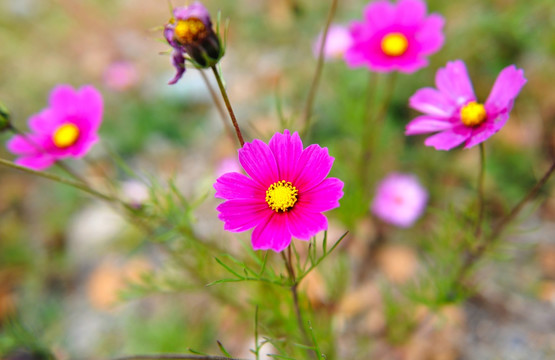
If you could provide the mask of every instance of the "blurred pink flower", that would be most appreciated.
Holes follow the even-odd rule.
[[[32,133],[25,135],[15,135],[7,144],[8,150],[20,157],[15,162],[20,165],[37,170],[41,170],[50,166],[57,160],[70,157],[82,158],[98,140],[97,132],[102,120],[103,102],[101,94],[92,86],[84,86],[76,91],[70,85],[58,85],[52,90],[49,100],[49,107],[34,115],[28,120]]]
[[[428,197],[428,193],[422,186],[414,175],[398,173],[391,173],[379,183],[371,207],[372,212],[379,218],[388,223],[405,228],[412,226],[415,221],[421,216],[425,208]]]
[[[118,91],[122,91],[128,89],[134,85],[135,85],[138,79],[138,74],[136,68],[133,63],[124,61],[119,61],[113,63],[109,65],[104,74],[104,82],[107,87],[113,90]]]
[[[224,223],[224,229],[233,232],[242,232],[254,227],[251,239],[253,248],[259,250],[271,249],[279,253],[290,244],[292,236],[304,240],[308,240],[319,232],[327,229],[328,225],[327,218],[321,213],[339,206],[339,200],[343,195],[343,182],[336,178],[326,178],[331,168],[334,158],[329,156],[327,148],[322,148],[318,145],[311,145],[303,150],[303,145],[298,133],[291,134],[286,129],[283,134],[277,133],[273,136],[268,145],[259,140],[247,143],[239,151],[239,160],[248,176],[235,172],[224,174],[215,182],[216,197],[228,200],[218,206],[219,217]]]
[[[513,65],[504,68],[499,74],[485,103],[478,103],[464,63],[460,60],[447,63],[446,67],[438,70],[435,79],[437,90],[433,88],[424,88],[417,91],[410,99],[410,106],[415,109],[425,114],[414,119],[406,126],[406,135],[410,135],[439,132],[425,140],[425,145],[434,147],[438,150],[449,150],[463,143],[467,149],[484,141],[501,129],[508,119],[514,100],[526,82],[522,69],[518,69]]]
[[[242,170],[240,164],[237,159],[238,158],[233,157],[229,157],[221,160],[218,165],[216,169],[216,177],[220,177],[226,173],[235,172],[239,173]]]
[[[346,27],[334,24],[329,27],[325,45],[324,48],[324,58],[327,60],[338,59],[343,58],[345,51],[351,46],[352,42],[350,33]],[[319,55],[323,34],[320,33],[313,45],[313,54],[316,59]]]
[[[439,14],[426,15],[426,4],[421,0],[401,0],[395,5],[385,0],[380,0],[368,4],[364,12],[364,20],[359,22],[352,22],[350,29],[354,44],[345,52],[345,60],[350,67],[367,66],[371,71],[382,72],[390,72],[396,70],[405,73],[411,73],[428,65],[427,56],[437,52],[443,44],[444,38],[442,31],[444,20]]]

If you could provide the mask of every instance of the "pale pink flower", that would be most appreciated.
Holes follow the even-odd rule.
[[[349,30],[345,27],[337,24],[333,24],[329,27],[324,48],[324,59],[328,60],[339,59],[343,58],[346,51],[352,44],[352,39]],[[323,33],[320,33],[313,45],[313,54],[316,58],[319,56],[322,40]]]
[[[107,87],[113,90],[118,91],[123,91],[128,89],[135,85],[138,79],[138,74],[135,66],[133,63],[125,61],[119,61],[113,63],[109,65],[104,74],[104,82]]]

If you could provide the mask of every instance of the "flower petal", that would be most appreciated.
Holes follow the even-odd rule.
[[[472,129],[464,126],[460,126],[452,129],[444,131],[430,137],[425,140],[425,146],[432,146],[438,150],[449,150],[461,144],[471,136]]]
[[[237,232],[245,231],[258,225],[271,213],[271,210],[264,201],[240,200],[229,200],[219,205],[216,209],[220,212],[218,218],[224,222],[224,229],[228,231]]]
[[[339,201],[343,196],[343,190],[344,183],[340,180],[336,178],[328,178],[310,190],[300,194],[298,201],[293,210],[299,207],[304,211],[304,210],[312,212],[324,212],[339,207]]]
[[[465,104],[470,101],[475,101],[476,99],[468,73],[465,64],[460,59],[452,62],[448,62],[445,68],[440,68],[436,74],[436,85],[439,91],[451,99],[451,101],[458,106]]]
[[[38,146],[31,143],[32,139],[25,136],[19,135],[15,135],[6,143],[6,147],[11,153],[19,155],[28,155],[32,154],[39,153],[39,149]]]
[[[287,214],[283,213],[278,213],[272,212],[257,226],[255,228],[252,234],[251,241],[254,250],[266,250],[270,249],[276,252],[280,252],[286,248],[290,244],[292,235],[291,234],[287,222]]]
[[[486,140],[501,129],[509,118],[509,112],[505,112],[500,114],[494,120],[496,121],[489,121],[489,120],[473,130],[472,136],[468,140],[465,144],[464,148],[470,148]]]
[[[44,153],[42,154],[37,154],[32,156],[24,157],[19,158],[15,160],[15,164],[22,166],[35,170],[40,171],[45,169],[49,167],[55,163],[56,159],[48,154]]]
[[[303,150],[303,145],[298,133],[296,132],[292,135],[290,135],[289,131],[285,130],[283,134],[277,133],[273,136],[269,143],[269,147],[273,153],[277,163],[279,176],[280,180],[289,180],[293,178],[296,164]]]
[[[426,14],[426,5],[423,1],[419,0],[401,0],[397,3],[396,12],[396,23],[406,26],[413,26],[419,24],[424,18]]]
[[[300,193],[308,191],[323,181],[323,180],[329,173],[333,164],[334,158],[328,155],[328,148],[322,148],[318,145],[314,144],[306,148],[302,153],[297,163],[295,172],[297,175],[292,182],[294,186],[298,188]]]
[[[510,111],[514,100],[524,85],[527,81],[523,74],[523,69],[517,69],[514,64],[503,69],[498,76],[488,97],[485,104],[488,114],[496,115],[504,111]]]
[[[421,49],[422,54],[426,55],[434,53],[439,50],[442,46],[445,38],[442,31],[445,21],[443,17],[439,15],[435,14],[431,14],[423,23],[418,31],[415,35],[416,40],[420,43]]]
[[[414,109],[432,116],[442,118],[448,118],[452,116],[456,110],[455,106],[446,95],[433,88],[424,88],[419,90],[409,99],[409,106]]]
[[[239,155],[239,160],[245,171],[251,178],[263,188],[266,189],[272,184],[280,180],[276,160],[268,145],[258,139],[254,139],[251,143],[245,143],[243,147],[238,151]]]
[[[99,127],[102,120],[103,106],[103,101],[101,93],[93,87],[89,85],[81,88],[78,93],[79,100],[78,104],[81,115],[79,123],[80,127],[86,127],[88,131],[96,131]]]
[[[450,129],[454,127],[453,123],[449,121],[444,119],[440,119],[424,115],[425,116],[420,116],[412,120],[406,127],[405,135],[414,135],[426,133],[442,131]]]
[[[214,185],[213,185],[216,191],[215,197],[229,200],[238,199],[265,199],[265,189],[250,178],[240,173],[232,172],[230,173],[226,173],[219,177]]]
[[[51,92],[49,99],[50,107],[54,113],[58,116],[74,116],[79,113],[78,104],[79,106],[79,100],[77,92],[69,85],[57,85]]]
[[[185,59],[183,53],[183,52],[178,49],[174,49],[172,53],[172,57],[171,58],[172,64],[176,70],[176,73],[174,77],[167,84],[172,85],[178,82],[182,77],[186,70],[185,63]]]
[[[328,223],[327,219],[323,214],[306,211],[303,209],[296,207],[287,213],[289,229],[292,235],[293,236],[302,240],[308,240],[321,231],[328,229]]]
[[[374,30],[381,29],[390,25],[394,22],[395,18],[395,6],[388,1],[383,0],[380,0],[369,3],[364,10],[364,16],[367,25],[371,27]]]
[[[47,108],[29,118],[29,126],[32,131],[36,133],[41,133],[46,135],[51,136],[57,127],[63,122],[63,117],[62,119],[54,113],[51,109]]]

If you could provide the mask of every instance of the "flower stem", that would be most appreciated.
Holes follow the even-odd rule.
[[[225,357],[223,356],[195,355],[171,354],[156,354],[152,355],[136,355],[120,357],[113,360],[241,360],[243,359]]]
[[[524,205],[536,197],[539,191],[549,179],[555,170],[555,158],[550,167],[540,180],[536,184],[521,200],[494,228],[491,234],[475,249],[468,253],[460,269],[455,277],[455,284],[461,284],[474,264],[480,260],[489,248],[495,244],[504,229],[518,214],[523,209]]]
[[[236,132],[237,137],[242,148],[244,144],[243,137],[238,124],[230,102],[226,91],[224,86],[220,75],[215,65],[214,64],[211,68],[213,72],[216,79],[225,104]]]
[[[235,141],[235,136],[234,138],[233,132],[227,121],[227,118],[224,110],[217,96],[217,94],[210,83],[204,71],[199,68],[198,70],[201,75],[210,94],[216,107],[219,114],[222,120],[224,128],[226,133],[233,142]]]
[[[478,180],[478,214],[476,222],[475,234],[475,238],[478,239],[480,238],[482,231],[482,224],[484,213],[484,185],[485,165],[486,161],[485,154],[485,147],[483,142],[479,144],[480,154],[480,170]]]
[[[290,280],[292,284],[290,288],[292,294],[295,313],[297,321],[298,326],[302,334],[305,344],[310,344],[310,338],[304,324],[302,313],[300,309],[297,290],[299,283],[296,278],[291,258],[291,245],[288,248],[288,257],[282,252],[281,254],[285,264]],[[317,358],[318,356],[316,352],[313,353],[311,352],[314,358]]]
[[[324,51],[329,29],[337,8],[338,0],[332,0],[332,4],[329,11],[327,19],[322,36],[318,56],[317,64],[305,106],[303,116],[304,125],[302,133],[307,136],[310,131],[310,129],[312,118],[312,114],[314,102],[316,95],[322,72],[324,64]]]

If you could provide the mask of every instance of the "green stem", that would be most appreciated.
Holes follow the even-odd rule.
[[[199,73],[200,73],[211,96],[219,114],[222,120],[224,128],[226,133],[233,142],[235,141],[235,137],[233,135],[233,131],[229,125],[226,116],[225,111],[222,106],[217,96],[217,94],[214,90],[207,77],[204,71],[199,68]]]
[[[319,50],[317,64],[305,106],[303,118],[304,120],[303,134],[307,135],[309,133],[312,119],[312,114],[314,102],[316,95],[322,72],[324,64],[324,54],[325,46],[329,29],[337,8],[338,0],[332,0],[332,3],[323,32]]]
[[[157,354],[153,355],[136,355],[120,357],[113,360],[241,360],[243,359],[225,357],[221,356],[197,355],[168,354]]]
[[[215,65],[211,67],[213,72],[216,79],[225,104],[236,132],[237,137],[242,148],[244,144],[243,137],[238,124],[230,102],[226,91],[224,86],[220,75]]]
[[[482,230],[482,225],[484,213],[484,179],[486,162],[485,151],[485,147],[483,142],[479,144],[480,154],[480,170],[478,180],[478,214],[476,223],[475,234],[476,239],[480,238]]]

